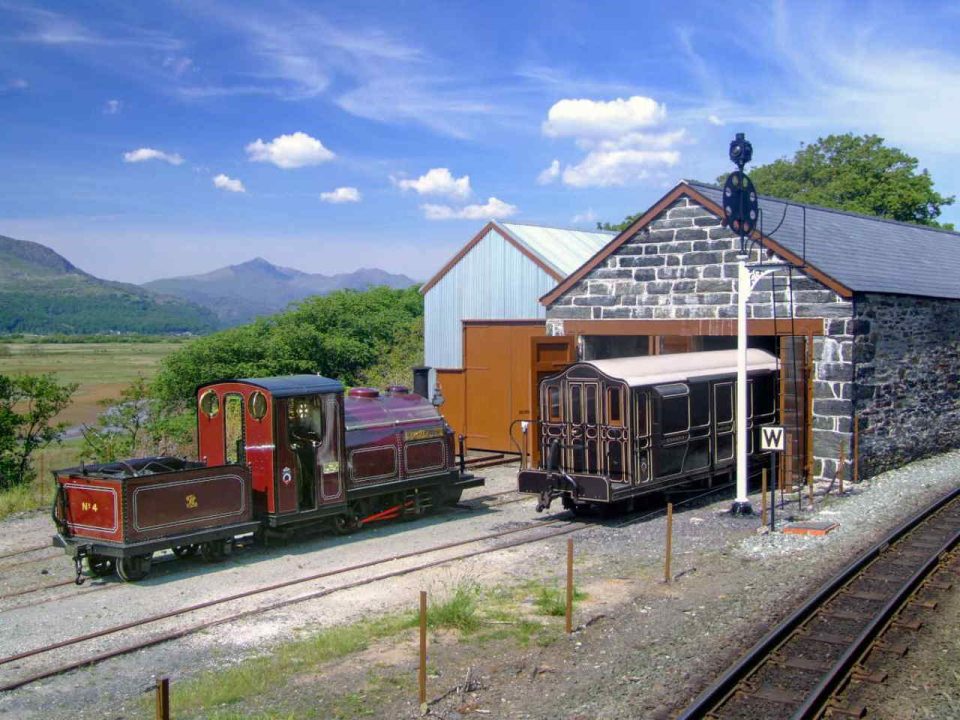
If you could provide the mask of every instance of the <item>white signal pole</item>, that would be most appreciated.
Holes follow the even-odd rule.
[[[748,412],[747,355],[747,300],[757,282],[764,277],[780,269],[790,267],[785,263],[768,263],[753,265],[747,263],[748,255],[740,255],[738,261],[737,367],[736,450],[736,497],[730,511],[736,515],[749,515],[754,512],[748,495]],[[787,292],[792,294],[792,281],[788,278]],[[776,304],[776,298],[772,297],[772,303]]]

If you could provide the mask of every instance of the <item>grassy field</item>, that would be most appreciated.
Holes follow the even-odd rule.
[[[0,374],[39,373],[52,372],[63,382],[77,382],[79,386],[71,405],[58,419],[71,425],[95,422],[99,410],[98,401],[116,396],[139,375],[151,379],[156,372],[161,359],[183,344],[171,339],[166,342],[114,343],[0,343]]]

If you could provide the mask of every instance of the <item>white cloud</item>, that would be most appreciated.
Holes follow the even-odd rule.
[[[537,179],[537,183],[541,185],[546,185],[551,183],[560,177],[560,160],[554,159],[549,166],[539,173]]]
[[[606,152],[634,149],[670,149],[686,140],[686,130],[681,128],[677,130],[658,133],[645,133],[631,132],[617,138],[596,141],[591,139],[578,140],[578,145],[584,149]]]
[[[217,188],[234,193],[245,193],[246,190],[243,184],[239,179],[234,179],[222,173],[213,178],[213,185]]]
[[[193,60],[185,56],[167,56],[161,65],[172,72],[178,78],[182,76],[193,67]]]
[[[123,105],[122,101],[116,99],[112,99],[105,102],[103,110],[104,114],[113,115],[118,114],[122,109]]]
[[[456,208],[444,205],[430,204],[421,205],[425,218],[429,220],[455,220],[460,219],[477,220],[498,219],[510,217],[518,212],[518,207],[491,196],[485,204],[473,204],[460,208]]]
[[[598,218],[592,208],[588,208],[585,212],[574,215],[570,221],[574,224],[592,224],[596,222]]]
[[[136,163],[154,160],[159,160],[177,166],[183,163],[184,159],[179,154],[173,153],[167,153],[156,149],[144,147],[124,153],[123,158],[124,162],[129,163]]]
[[[710,114],[707,119],[710,124],[716,126],[723,126],[724,122],[715,114]]]
[[[353,187],[339,187],[332,191],[321,193],[320,197],[321,201],[332,204],[353,203],[359,202],[362,198],[361,194],[357,188]]]
[[[565,168],[562,175],[564,184],[574,187],[603,187],[623,185],[649,178],[651,169],[676,165],[680,158],[680,153],[673,150],[645,150],[630,149],[626,150],[598,150],[589,153],[579,164]]]
[[[320,164],[332,160],[336,155],[325,147],[322,142],[302,132],[296,132],[289,135],[282,135],[265,144],[260,138],[245,147],[250,161],[257,162],[267,162],[284,169],[291,169]]]
[[[621,98],[606,102],[587,99],[563,99],[554,104],[549,110],[547,119],[542,126],[543,134],[552,137],[607,137],[618,136],[636,129],[653,126],[663,121],[666,116],[666,107],[651,98],[643,96],[633,96],[626,100]]]
[[[413,190],[422,195],[444,195],[465,200],[471,193],[470,181],[469,176],[465,175],[459,178],[455,178],[448,168],[433,168],[417,179],[401,179],[391,178],[396,185],[403,190]]]

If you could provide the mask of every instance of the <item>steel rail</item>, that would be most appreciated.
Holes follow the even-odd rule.
[[[792,636],[797,629],[813,616],[817,609],[860,574],[894,543],[901,539],[927,519],[960,497],[960,488],[957,488],[907,519],[824,584],[788,617],[764,636],[705,690],[678,716],[676,720],[697,720],[729,699],[740,683],[757,669],[765,658]]]
[[[792,717],[801,720],[818,717],[824,706],[842,682],[850,673],[878,636],[880,632],[902,607],[917,588],[939,565],[944,554],[950,551],[960,540],[960,528],[957,528],[949,539],[917,569],[898,591],[878,612],[820,682],[810,693]]]
[[[11,557],[15,557],[19,555],[37,551],[43,549],[52,547],[48,544],[32,547],[18,550],[8,553],[0,554],[0,560],[6,559]]]
[[[332,588],[323,588],[314,592],[251,609],[213,620],[200,623],[119,648],[43,671],[0,686],[0,692],[10,691],[41,680],[189,635],[220,625],[358,587],[463,560],[573,533],[585,529],[583,525],[573,525],[533,538],[515,540],[489,548],[471,551],[453,557],[440,559],[358,580]],[[2,663],[8,663],[21,658],[39,654],[114,632],[172,616],[179,613],[165,613],[161,616],[119,626],[104,633],[96,633],[2,659]],[[190,610],[224,602],[226,599],[199,604]],[[539,526],[530,526],[507,532],[536,529],[550,525],[546,523]],[[322,575],[340,574],[348,570],[327,572]],[[260,590],[235,596],[242,597],[264,591]],[[354,568],[376,564],[370,561]],[[454,544],[465,544],[478,541],[474,540]],[[414,555],[422,553],[410,553],[404,555]]]
[[[429,553],[438,552],[460,546],[497,538],[542,527],[547,527],[564,521],[554,520],[542,523],[494,533],[490,533],[476,537],[363,562],[269,585],[179,608],[96,631],[12,655],[0,658],[0,666],[23,659],[109,635],[143,625],[245,598],[340,574],[357,571],[378,565],[407,559]],[[8,688],[0,686],[0,691]]]
[[[270,604],[160,635],[149,639],[31,675],[0,686],[0,692],[11,691],[38,681],[192,634],[223,624],[364,585],[479,556],[603,526],[562,520],[554,520],[437,546],[432,548],[395,555],[276,584],[197,604],[113,627],[0,659],[0,665],[42,654],[143,625],[242,598],[322,578],[358,570],[381,564],[517,533],[552,526],[562,522],[569,523],[564,528],[532,538],[522,539],[390,572]],[[662,514],[663,509],[635,516],[612,527],[619,528]],[[727,485],[711,489],[682,503],[687,504],[731,487]]]

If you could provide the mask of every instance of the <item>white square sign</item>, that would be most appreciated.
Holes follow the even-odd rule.
[[[760,447],[761,451],[783,452],[785,449],[785,432],[783,426],[768,425],[760,427]]]

